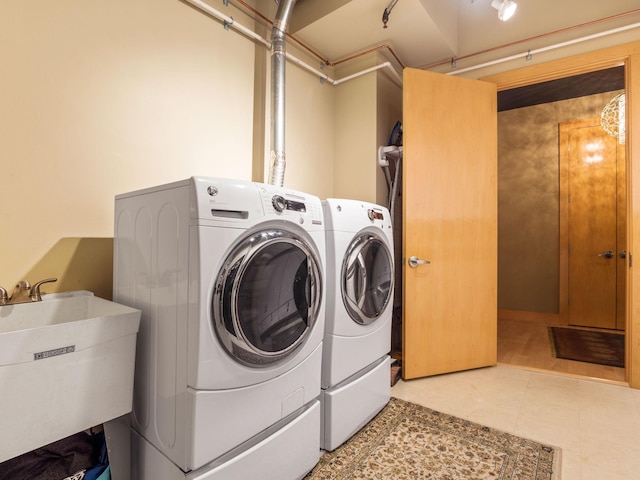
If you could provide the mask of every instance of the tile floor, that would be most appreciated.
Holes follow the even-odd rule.
[[[392,396],[541,442],[562,447],[562,480],[640,480],[640,390],[591,380],[544,373],[500,365],[493,367],[408,381],[400,380],[391,390]]]

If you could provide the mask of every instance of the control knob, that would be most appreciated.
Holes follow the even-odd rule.
[[[272,198],[272,204],[275,210],[280,213],[281,212],[285,210],[286,206],[286,201],[283,196],[278,195],[274,195]]]

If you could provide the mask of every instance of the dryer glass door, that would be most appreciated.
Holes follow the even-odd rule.
[[[342,291],[343,301],[347,311],[355,322],[365,325],[372,323],[382,314],[391,298],[393,285],[393,260],[390,252],[385,242],[374,234],[368,232],[359,235],[352,242],[346,252],[342,268]]]
[[[321,296],[321,275],[318,260],[312,248],[298,236],[288,231],[270,230],[261,232],[243,240],[232,253],[219,275],[212,306],[217,334],[229,353],[241,361],[251,365],[268,365],[287,356],[300,345],[310,333],[317,319]]]

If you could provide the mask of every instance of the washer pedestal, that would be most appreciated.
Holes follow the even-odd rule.
[[[314,400],[300,411],[275,425],[214,461],[194,471],[185,473],[136,432],[131,429],[133,461],[132,470],[132,478],[137,479],[171,480],[235,480],[252,478],[264,480],[302,479],[317,463],[321,452],[319,443],[311,439],[320,439],[320,401]],[[282,461],[283,455],[287,458],[286,462]]]
[[[347,440],[374,417],[388,402],[390,398],[390,357],[387,355],[335,386],[322,392],[323,424],[321,430],[321,448],[328,451],[332,451]]]

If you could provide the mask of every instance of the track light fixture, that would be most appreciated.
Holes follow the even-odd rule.
[[[498,10],[498,16],[501,21],[506,21],[512,17],[517,9],[517,5],[514,1],[510,0],[492,0],[491,6],[497,10]]]
[[[398,0],[392,0],[383,13],[382,20],[383,24],[383,28],[387,29],[387,22],[388,22],[391,11],[395,6]]]

